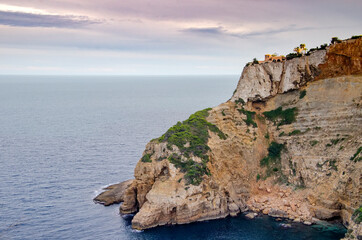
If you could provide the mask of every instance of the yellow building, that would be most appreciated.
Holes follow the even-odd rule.
[[[269,54],[266,54],[265,56],[265,60],[263,61],[259,61],[259,63],[272,62],[281,62],[286,60],[286,57],[284,56],[277,56]]]

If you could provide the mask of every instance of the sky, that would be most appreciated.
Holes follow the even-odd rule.
[[[302,1],[288,0],[101,0],[0,0],[0,74],[49,75],[201,75],[240,74],[244,65],[255,57],[262,60],[267,53],[276,53],[286,55],[301,43],[305,43],[308,49],[329,42],[332,36],[343,39],[362,34],[362,0],[306,0]]]

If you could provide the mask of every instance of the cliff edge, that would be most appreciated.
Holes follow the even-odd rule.
[[[361,112],[362,96],[362,38],[343,41],[329,46],[323,50],[312,51],[309,55],[281,62],[270,62],[245,66],[236,89],[230,100],[211,109],[206,109],[193,114],[190,118],[171,127],[163,136],[148,143],[142,157],[135,168],[135,179],[126,186],[122,193],[120,212],[125,214],[136,213],[132,221],[132,227],[136,229],[144,229],[167,224],[181,224],[236,215],[241,212],[254,211],[276,217],[282,217],[309,224],[322,220],[331,220],[340,219],[350,230],[347,237],[362,237],[361,221],[362,175],[362,143]]]

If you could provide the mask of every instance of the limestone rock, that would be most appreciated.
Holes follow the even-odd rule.
[[[255,213],[248,213],[244,216],[249,219],[253,219],[259,214]]]
[[[132,184],[134,180],[132,179],[133,180],[128,180],[117,184],[111,185],[105,188],[106,191],[103,192],[94,198],[94,202],[100,203],[106,206],[113,205],[111,204],[119,203],[124,201],[124,195],[126,191],[127,188]]]

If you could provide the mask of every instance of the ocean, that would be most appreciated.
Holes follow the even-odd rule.
[[[327,240],[340,239],[346,231],[341,225],[320,225],[308,226],[293,223],[291,228],[283,228],[283,223],[266,216],[248,220],[242,215],[225,219],[181,225],[160,227],[144,231],[134,231],[131,227],[132,216],[119,216],[118,205],[106,207],[91,201],[105,186],[132,178],[135,166],[149,140],[161,136],[166,130],[177,122],[185,119],[197,110],[215,106],[230,99],[239,77],[235,75],[226,76],[46,76],[0,76],[0,239],[140,239],[144,240],[165,239],[251,239],[255,240],[292,239],[310,239]]]

